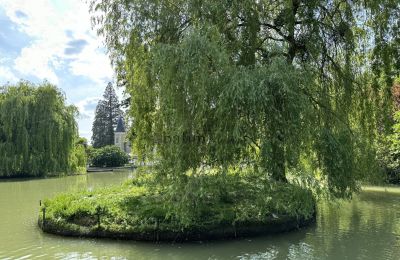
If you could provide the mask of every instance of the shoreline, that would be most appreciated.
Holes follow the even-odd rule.
[[[0,176],[0,183],[3,182],[29,181],[60,178],[75,176],[80,176],[93,173],[104,172],[104,173],[109,172],[115,172],[127,170],[134,170],[138,168],[138,166],[124,166],[120,167],[111,167],[103,168],[91,167],[87,168],[84,172],[71,173],[55,174],[51,174],[43,176],[22,175],[18,176]],[[87,171],[88,169],[92,169],[92,171]]]
[[[316,211],[313,216],[308,219],[282,216],[276,219],[272,217],[268,222],[260,223],[243,223],[236,226],[229,225],[217,227],[211,227],[207,229],[201,229],[186,230],[178,232],[170,231],[159,231],[155,230],[144,232],[132,232],[128,230],[126,232],[107,230],[100,228],[90,229],[90,228],[62,221],[56,221],[46,218],[45,225],[39,216],[38,223],[41,230],[45,233],[67,237],[88,238],[138,241],[149,242],[186,242],[228,240],[262,236],[292,232],[314,225],[316,221]]]

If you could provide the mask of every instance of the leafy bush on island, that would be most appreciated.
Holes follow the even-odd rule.
[[[290,217],[296,219],[311,219],[315,213],[315,206],[313,197],[311,192],[298,186],[271,181],[249,171],[244,175],[237,172],[231,172],[223,176],[215,176],[210,170],[207,174],[196,176],[187,175],[187,184],[177,192],[173,185],[167,186],[159,185],[153,175],[146,174],[127,182],[122,186],[75,193],[63,194],[44,202],[46,210],[46,222],[77,232],[88,229],[93,231],[99,229],[98,216],[100,211],[100,230],[119,233],[168,232],[185,232],[207,230],[217,227],[229,227],[250,224],[262,224]],[[175,196],[183,198],[182,203],[178,204],[170,202],[179,199]],[[201,189],[196,188],[201,185]]]
[[[94,149],[91,153],[91,157],[90,159],[92,166],[99,167],[119,167],[125,165],[129,160],[129,156],[118,147],[116,146],[106,146],[98,149]]]

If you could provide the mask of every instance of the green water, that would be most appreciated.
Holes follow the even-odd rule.
[[[373,188],[358,195],[353,201],[332,205],[324,203],[319,204],[317,222],[314,226],[298,231],[284,234],[232,241],[182,244],[155,244],[130,241],[120,241],[68,238],[55,236],[42,233],[37,227],[37,216],[39,205],[39,200],[66,191],[74,191],[121,183],[127,178],[132,177],[132,173],[123,172],[119,173],[94,173],[83,176],[78,176],[50,179],[0,182],[0,259],[164,259],[316,259],[400,259],[400,188],[391,188],[389,193],[379,188]]]

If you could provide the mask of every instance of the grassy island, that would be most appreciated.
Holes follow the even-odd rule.
[[[170,202],[177,194],[172,194],[170,187],[158,185],[154,182],[154,178],[144,177],[128,181],[122,186],[70,194],[63,194],[44,202],[39,220],[39,224],[45,232],[70,236],[99,237],[153,241],[165,241],[208,240],[212,239],[241,237],[251,235],[266,234],[287,231],[298,228],[314,221],[315,211],[315,204],[311,192],[290,184],[265,182],[257,176],[229,174],[223,178],[207,175],[188,178],[188,183],[193,186],[201,185],[203,189],[193,190],[199,194],[182,191],[181,195],[185,194],[188,198],[180,198],[183,202],[178,205]],[[43,220],[43,208],[45,208],[45,220]],[[197,196],[191,200],[190,196]],[[254,182],[255,178],[259,181]]]

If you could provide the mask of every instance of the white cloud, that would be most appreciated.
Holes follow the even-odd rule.
[[[76,105],[79,111],[80,117],[82,119],[93,119],[94,117],[94,111],[93,107],[95,107],[100,99],[102,98],[100,97],[88,97],[90,98],[86,98],[78,102]]]
[[[81,53],[76,55],[76,60],[70,63],[70,71],[75,75],[86,76],[97,83],[103,85],[107,81],[111,79],[113,75],[113,71],[108,58],[101,49],[96,46],[97,42],[92,39],[88,41],[88,45],[84,47]]]
[[[0,8],[4,10],[8,18],[15,24],[17,29],[27,35],[29,39],[29,44],[23,47],[17,58],[0,58],[0,83],[17,81],[17,77],[26,78],[36,77],[41,80],[46,79],[62,88],[67,95],[69,103],[75,103],[81,113],[78,120],[80,134],[90,139],[92,122],[94,117],[95,107],[108,81],[112,80],[113,74],[109,59],[104,51],[101,38],[97,36],[91,27],[89,8],[85,0],[0,0]],[[80,42],[79,48],[65,52],[66,49],[77,47],[71,45],[71,41]],[[90,81],[80,79],[81,76]],[[75,82],[83,82],[78,86]]]
[[[20,56],[14,61],[14,67],[17,71],[23,75],[32,75],[37,77],[41,79],[45,79],[57,85],[59,81],[57,76],[52,68],[52,65],[56,65],[56,58],[49,52],[43,51],[43,44],[35,44],[28,47],[22,49]]]
[[[78,117],[79,130],[80,136],[87,138],[90,141],[92,133],[91,129],[95,114],[95,107],[100,99],[102,98],[100,97],[88,97],[76,103],[76,105],[79,111],[79,119]]]
[[[0,85],[2,85],[9,82],[10,83],[14,83],[18,81],[18,79],[14,74],[8,67],[0,66]]]
[[[14,69],[23,75],[28,76],[34,76],[42,79],[47,78],[49,81],[57,84],[59,80],[55,70],[64,65],[68,68],[70,73],[77,76],[85,76],[97,83],[101,83],[112,78],[113,72],[108,57],[100,47],[102,47],[101,40],[91,29],[90,16],[87,3],[81,0],[68,0],[62,1],[40,0],[19,0],[0,0],[0,6],[4,7],[6,14],[12,21],[18,25],[18,29],[30,36],[32,40],[30,45],[26,47],[21,51],[20,55],[14,62]],[[81,53],[74,55],[67,55],[63,52],[68,46],[68,42],[71,41],[71,35],[76,39],[83,39],[89,43],[83,48]],[[17,15],[17,11],[26,14],[23,16]],[[65,32],[69,31],[70,35]]]

